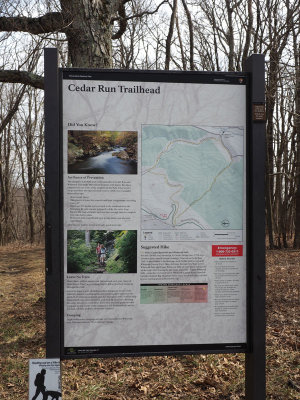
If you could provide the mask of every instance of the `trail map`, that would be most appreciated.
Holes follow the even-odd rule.
[[[218,230],[243,230],[243,190],[244,168],[244,130],[240,127],[228,127],[169,126],[163,125],[143,125],[142,130],[142,229],[172,230],[177,229]]]

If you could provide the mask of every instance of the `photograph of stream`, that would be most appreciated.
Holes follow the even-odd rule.
[[[137,131],[96,131],[70,130],[68,133],[68,174],[137,174]]]

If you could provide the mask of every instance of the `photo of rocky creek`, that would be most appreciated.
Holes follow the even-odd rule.
[[[98,131],[70,130],[68,133],[68,174],[137,174],[137,131]]]

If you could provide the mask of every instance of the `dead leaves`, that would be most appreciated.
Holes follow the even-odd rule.
[[[205,379],[198,379],[193,382],[195,384],[193,385],[199,386],[203,388],[212,387],[216,388],[220,385],[219,384],[215,379],[207,377],[203,378]]]
[[[149,387],[147,386],[142,386],[138,389],[141,391],[146,395],[147,393],[148,395]]]

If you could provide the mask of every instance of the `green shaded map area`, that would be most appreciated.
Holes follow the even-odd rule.
[[[243,144],[243,129],[239,127],[210,127],[146,125],[142,129],[142,229],[214,229],[241,230],[243,223],[243,191],[244,169]]]

